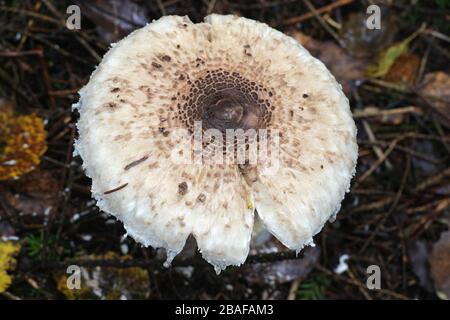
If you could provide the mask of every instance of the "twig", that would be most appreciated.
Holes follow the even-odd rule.
[[[94,50],[86,39],[84,39],[84,33],[80,33],[73,31],[73,33],[78,41],[91,55],[96,61],[98,64],[101,60],[101,56]],[[59,22],[60,26],[65,27],[66,27],[64,18],[63,17],[58,10],[54,7],[52,3],[47,0],[42,0],[46,7],[60,20]]]
[[[64,97],[71,99],[72,99],[72,97],[68,97],[68,95],[76,94],[81,89],[79,88],[75,88],[73,89],[55,90],[49,92],[49,94],[53,96]]]
[[[25,32],[23,37],[21,37],[20,42],[17,48],[16,49],[17,51],[21,51],[23,47],[27,40],[27,36],[26,35],[28,32],[33,26],[35,21],[33,20],[35,19],[29,19],[26,26]],[[42,2],[40,1],[36,1],[33,8],[35,12],[39,12],[42,6]]]
[[[347,5],[352,3],[354,1],[352,0],[337,0],[339,1],[335,1],[330,4],[315,10],[317,14],[320,14],[329,12],[339,7]],[[299,16],[287,19],[283,22],[284,25],[288,25],[295,24],[302,22],[311,18],[315,16],[316,15],[312,12],[308,12]]]
[[[287,298],[287,300],[295,300],[296,298],[297,293],[301,280],[299,279],[295,279],[291,284],[291,285]]]
[[[431,156],[428,156],[415,150],[397,144],[394,149],[408,154],[414,157],[434,164],[438,165],[442,164],[443,160],[439,159],[436,159]],[[358,140],[358,143],[361,145],[369,144],[370,145],[374,144],[384,146],[388,146],[388,143],[381,141],[371,142],[373,141]]]
[[[434,204],[435,208],[433,209],[432,213],[426,216],[421,218],[422,221],[419,224],[411,233],[410,231],[410,236],[412,239],[416,239],[420,234],[426,230],[428,226],[442,214],[444,213],[446,209],[450,206],[450,198],[449,198],[439,201],[436,206],[436,204]]]
[[[444,34],[434,30],[430,29],[427,29],[423,31],[423,34],[427,34],[432,36],[436,38],[444,41],[450,43],[450,37]]]
[[[415,192],[419,192],[424,190],[430,186],[434,185],[438,183],[444,178],[448,176],[450,176],[450,168],[447,168],[447,169],[437,175],[434,176],[429,178],[420,184],[415,188]]]
[[[20,52],[14,51],[10,51],[0,52],[0,57],[19,57],[33,55],[42,55],[42,50],[38,49],[32,49],[34,50],[18,51]]]
[[[400,186],[395,197],[393,202],[388,212],[384,215],[375,228],[371,233],[369,237],[360,250],[359,252],[360,256],[367,248],[372,242],[374,238],[377,234],[380,228],[388,218],[389,218],[396,208],[399,202],[404,190],[406,183],[408,177],[410,172],[411,163],[409,156],[407,158],[406,165],[400,185]]]
[[[163,16],[167,15],[167,12],[164,5],[161,0],[157,0],[157,4],[159,9],[160,9],[161,13]]]
[[[51,90],[51,83],[47,64],[44,58],[43,50],[41,47],[36,49],[30,50],[22,52],[0,52],[0,57],[21,57],[31,55],[37,55],[38,57],[39,63],[41,67],[43,81],[46,89],[50,105],[54,110],[56,104],[55,99],[52,95],[48,94]]]
[[[62,192],[62,204],[60,218],[55,241],[55,249],[60,239],[62,232],[65,220],[67,213],[67,205],[71,195],[72,189],[71,187],[73,178],[73,172],[72,168],[70,164],[72,160],[73,153],[72,152],[72,146],[74,142],[75,138],[76,131],[76,127],[73,125],[71,129],[71,136],[69,144],[67,145],[66,154],[66,158],[65,160],[66,166],[62,168],[63,171],[62,176],[63,176],[61,185],[65,190],[67,186],[68,192]]]
[[[386,110],[382,110],[373,108],[367,108],[363,110],[356,110],[352,113],[354,118],[379,117],[395,115],[413,113],[421,114],[423,113],[421,107],[409,106],[408,107],[404,107]]]
[[[89,66],[93,66],[91,65],[93,64],[84,59],[79,57],[79,56],[74,55],[55,44],[47,40],[37,36],[33,35],[32,34],[28,32],[26,35],[30,38],[42,43],[47,46],[56,51],[62,55],[66,57],[68,57],[76,61],[81,62]],[[2,29],[12,32],[16,33],[17,31],[7,26],[1,26]]]
[[[360,281],[358,281],[356,277],[353,273],[350,268],[347,271],[348,274],[354,283],[358,283],[357,287],[358,289],[364,297],[368,300],[373,300],[373,299],[369,294],[367,290],[367,287],[363,285]]]
[[[372,143],[372,148],[379,160],[384,158],[383,157],[383,153],[380,147],[376,145],[377,140],[369,124],[366,120],[363,120],[362,123],[370,142]],[[392,170],[394,168],[388,159],[386,159],[386,167],[388,170]]]
[[[34,103],[33,102],[32,98],[21,90],[21,88],[16,85],[11,79],[10,75],[6,72],[0,68],[0,80],[1,80],[7,83],[14,92],[15,92],[22,98],[30,104]]]
[[[210,0],[208,4],[207,11],[207,15],[211,14],[212,13],[214,9],[216,4],[216,0]]]
[[[425,52],[421,60],[421,61],[418,73],[417,72],[417,77],[416,82],[417,82],[421,81],[425,72],[426,67],[428,60],[428,59],[430,52],[430,44],[428,44]]]
[[[364,174],[360,176],[355,185],[358,185],[366,179],[381,165],[394,149],[397,144],[399,141],[399,139],[396,139],[392,141],[387,149],[383,154],[381,158],[380,158],[374,163],[372,165]]]
[[[309,0],[302,0],[311,12],[312,14],[318,21],[327,32],[337,41],[342,48],[346,48],[345,44],[339,37],[328,25],[320,15],[313,5],[311,3]]]
[[[358,287],[363,286],[364,286],[362,283],[349,279],[342,275],[336,274],[335,274],[321,265],[317,265],[316,268],[320,270],[321,272],[338,279],[336,280],[342,281],[347,283]],[[409,298],[408,297],[401,294],[399,294],[390,290],[384,289],[382,288],[377,290],[379,292],[388,295],[397,299],[409,300]]]
[[[7,291],[5,291],[0,294],[2,295],[6,298],[10,300],[22,300],[21,298]]]
[[[365,204],[362,205],[355,208],[350,211],[350,214],[362,212],[367,211],[372,211],[374,210],[383,208],[394,200],[394,196],[389,196],[379,200]]]
[[[13,8],[5,6],[0,6],[0,11],[15,13],[22,15],[22,16],[26,16],[42,20],[48,22],[56,24],[61,24],[59,23],[61,22],[56,19],[31,11],[29,11],[21,9]]]
[[[132,259],[128,260],[110,259],[100,259],[96,260],[92,259],[91,260],[85,259],[71,259],[66,261],[48,261],[41,267],[52,269],[58,269],[65,268],[69,265],[75,265],[87,267],[115,267],[119,268],[142,267],[150,267],[156,269],[164,270],[165,268],[163,265],[164,261],[157,259],[150,260],[146,259]],[[303,251],[298,254],[293,251],[286,251],[284,252],[268,253],[252,255],[248,257],[245,263],[246,264],[266,263],[278,261],[300,259],[304,257]],[[175,259],[172,263],[172,267],[189,266],[205,266],[206,263],[203,259],[193,258],[179,260]]]
[[[52,109],[55,109],[56,103],[55,97],[49,94],[49,92],[53,90],[52,89],[50,78],[48,70],[48,66],[46,61],[44,57],[43,49],[39,47],[38,49],[41,53],[38,55],[40,64],[41,65],[42,75],[43,80],[46,90],[50,105]]]

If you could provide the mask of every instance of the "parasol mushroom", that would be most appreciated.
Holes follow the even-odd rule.
[[[129,235],[145,246],[166,248],[168,264],[182,249],[188,236],[193,235],[203,256],[218,272],[229,265],[241,265],[247,257],[256,211],[268,230],[290,249],[299,251],[306,245],[313,243],[313,236],[337,213],[354,173],[357,159],[356,130],[347,99],[336,81],[324,65],[293,39],[259,22],[234,16],[213,14],[205,18],[205,23],[194,24],[186,17],[166,16],[134,32],[111,48],[80,93],[80,100],[74,107],[79,110],[80,118],[77,125],[79,137],[75,144],[76,152],[81,156],[86,174],[92,178],[92,192],[100,209],[122,220]],[[174,153],[182,154],[185,142],[199,141],[196,132],[204,136],[200,146],[201,160],[212,158],[229,149],[235,157],[237,149],[245,151],[244,162],[228,161],[194,161],[183,163],[174,160]],[[270,147],[266,158],[256,162],[249,160],[250,141],[264,142]],[[239,138],[222,142],[229,130],[263,132],[269,132],[268,137],[251,135],[244,137],[245,149],[239,149]],[[198,151],[188,149],[187,160],[197,159]]]

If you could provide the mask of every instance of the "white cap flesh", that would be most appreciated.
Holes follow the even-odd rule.
[[[183,249],[187,236],[193,235],[204,258],[219,271],[230,265],[241,265],[247,257],[256,209],[266,228],[290,249],[298,251],[312,242],[312,237],[321,230],[324,224],[337,213],[354,173],[357,159],[356,129],[348,102],[339,85],[324,65],[293,39],[263,24],[249,19],[214,14],[207,17],[204,23],[193,24],[187,17],[166,16],[134,32],[111,48],[80,93],[78,130],[79,137],[75,144],[76,152],[81,156],[86,174],[92,178],[92,192],[100,209],[122,220],[129,235],[146,246],[166,248],[169,261]],[[239,164],[208,164],[200,163],[182,164],[172,161],[173,151],[185,140],[174,137],[173,132],[179,129],[192,130],[194,121],[202,121],[206,127],[223,130],[230,122],[234,128],[268,129],[279,133],[277,140],[279,163],[275,172],[270,164],[262,162],[246,170]],[[209,113],[211,103],[225,108],[236,101],[242,103],[240,115],[235,119],[235,109],[228,109],[231,113],[218,115]]]

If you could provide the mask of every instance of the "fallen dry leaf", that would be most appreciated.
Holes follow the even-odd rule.
[[[307,247],[302,250],[303,256],[302,258],[291,260],[286,260],[274,262],[253,264],[244,265],[239,269],[239,273],[250,283],[265,284],[273,285],[283,283],[291,282],[296,279],[300,278],[304,278],[312,271],[319,260],[320,256],[320,248],[316,246],[314,247]],[[264,240],[262,244],[256,245],[254,241],[251,250],[251,254],[257,254],[290,251],[266,231],[262,231],[259,237],[264,237],[264,234],[267,234],[267,240]]]
[[[412,106],[401,107],[397,108],[387,109],[382,109],[378,107],[374,106],[368,106],[360,110],[353,110],[353,116],[355,119],[362,118],[371,118],[371,123],[379,123],[391,125],[397,125],[402,124],[406,116],[406,115],[414,113],[417,114],[421,114],[422,112],[420,108]]]
[[[405,39],[401,41],[394,44],[379,54],[375,60],[375,62],[367,67],[367,75],[374,78],[386,76],[392,67],[398,59],[408,53],[409,45],[413,39],[414,40],[421,31],[422,33],[423,27],[415,32]],[[400,64],[403,62],[399,62]]]
[[[437,151],[436,145],[432,141],[423,139],[424,140],[417,140],[411,141],[411,146],[416,152],[427,155],[427,157],[433,159],[437,161],[442,161],[441,157]],[[412,157],[412,163],[416,169],[418,169],[423,175],[425,177],[433,175],[438,174],[441,168],[438,164],[421,158],[416,157]]]
[[[439,298],[449,300],[450,298],[450,231],[446,231],[441,234],[440,240],[433,245],[432,252],[430,256],[429,261],[431,269],[431,275],[433,279],[436,291]]]
[[[326,41],[324,42],[318,41],[298,31],[293,31],[289,34],[298,41],[314,56],[319,59],[329,68],[336,79],[342,86],[345,93],[349,95],[351,92],[353,82],[364,78],[364,72],[366,63],[365,60],[354,58],[338,45],[332,41]]]
[[[387,8],[383,6],[381,25],[381,29],[368,29],[366,25],[367,15],[364,13],[353,13],[349,15],[343,23],[340,32],[340,37],[346,48],[351,55],[359,58],[370,57],[376,54],[381,50],[389,46],[392,42],[397,31],[397,27],[395,21],[395,17],[387,13]]]
[[[128,0],[124,1],[112,0],[100,1],[75,1],[80,7],[81,12],[88,18],[96,24],[98,33],[102,36],[103,40],[107,43],[115,42],[121,39],[137,28],[145,26],[145,24],[149,22],[147,13],[145,7]]]
[[[450,77],[447,73],[440,71],[436,71],[425,75],[423,80],[419,88],[419,93],[433,108],[440,116],[438,118],[443,125],[450,128]]]
[[[40,218],[51,213],[54,213],[58,204],[58,197],[59,185],[52,171],[42,170],[37,170],[23,176],[23,179],[10,183],[7,188],[3,186],[2,194],[6,205],[13,208],[23,216],[34,216]]]
[[[384,80],[389,82],[401,84],[414,85],[416,81],[421,60],[418,56],[413,54],[405,53],[395,60],[395,61],[387,73],[384,77]]]
[[[6,220],[1,220],[1,217],[0,220],[0,240],[6,241],[12,238],[15,238],[16,236],[15,230],[11,224]]]
[[[429,272],[427,263],[428,257],[428,249],[426,243],[423,241],[418,240],[411,243],[408,247],[408,254],[412,269],[419,281],[420,286],[429,292],[432,292],[433,289],[430,277],[429,276]]]

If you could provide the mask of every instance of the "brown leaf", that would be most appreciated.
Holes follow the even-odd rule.
[[[19,212],[24,216],[29,216],[42,217],[54,212],[58,204],[58,196],[59,186],[57,181],[51,171],[37,170],[24,176],[23,179],[10,183],[10,190],[5,190],[3,197],[6,203],[9,207],[13,208]]]
[[[450,231],[446,231],[441,234],[440,240],[433,245],[432,252],[430,256],[429,261],[431,269],[431,275],[433,279],[437,295],[442,299],[450,300]]]
[[[408,254],[412,269],[415,274],[419,280],[419,284],[427,291],[432,292],[432,284],[430,279],[429,274],[427,263],[428,255],[428,250],[425,241],[415,241],[408,246]]]
[[[367,67],[366,74],[371,77],[375,78],[380,77],[384,77],[390,70],[395,63],[403,56],[407,54],[409,49],[409,45],[417,36],[422,31],[422,27],[420,29],[401,41],[394,44],[379,54],[377,56],[375,60]],[[402,63],[402,61],[397,63]]]
[[[388,82],[412,85],[415,83],[420,65],[421,60],[418,56],[413,54],[406,53],[397,58],[389,70],[388,73],[384,76],[384,80],[388,81]]]
[[[369,57],[374,55],[391,44],[397,31],[396,24],[393,15],[388,14],[386,7],[383,6],[381,24],[381,29],[368,29],[366,25],[367,15],[364,13],[353,13],[349,15],[342,25],[340,32],[340,36],[346,48],[351,55],[361,58],[364,57]]]
[[[4,220],[0,220],[0,240],[5,240],[15,237],[15,231],[13,227],[8,221]]]
[[[433,159],[437,161],[442,161],[441,157],[437,151],[435,144],[432,141],[423,139],[424,140],[417,140],[411,142],[411,146],[415,151],[425,155],[429,158]],[[429,176],[437,174],[441,168],[438,164],[421,158],[416,157],[412,157],[412,163],[416,169],[418,169],[422,172],[424,176]]]
[[[439,114],[438,120],[444,125],[450,128],[450,78],[449,74],[441,71],[437,71],[425,75],[424,79],[419,87],[419,93],[433,108],[435,112]]]
[[[107,0],[103,1],[97,0],[95,1],[75,1],[77,5],[79,5],[82,13],[89,19],[97,25],[98,32],[107,43],[115,42],[121,39],[137,28],[145,26],[148,21],[148,16],[145,8],[129,0],[122,1],[116,0]]]
[[[331,41],[326,41],[324,42],[318,41],[298,31],[294,31],[290,34],[305,47],[312,55],[320,60],[329,68],[336,79],[343,87],[344,92],[348,95],[351,93],[352,84],[354,81],[364,79],[365,62],[364,60],[355,58],[346,53],[345,50],[340,47],[335,43]]]
[[[319,260],[320,254],[320,249],[317,247],[307,247],[302,250],[303,256],[302,258],[291,260],[286,260],[275,262],[244,265],[239,269],[239,273],[241,273],[248,282],[260,284],[277,284],[290,282],[299,278],[304,278],[312,271]],[[262,244],[258,245],[253,245],[251,252],[252,255],[257,254],[290,251],[266,231],[260,232],[268,235],[269,239]]]

